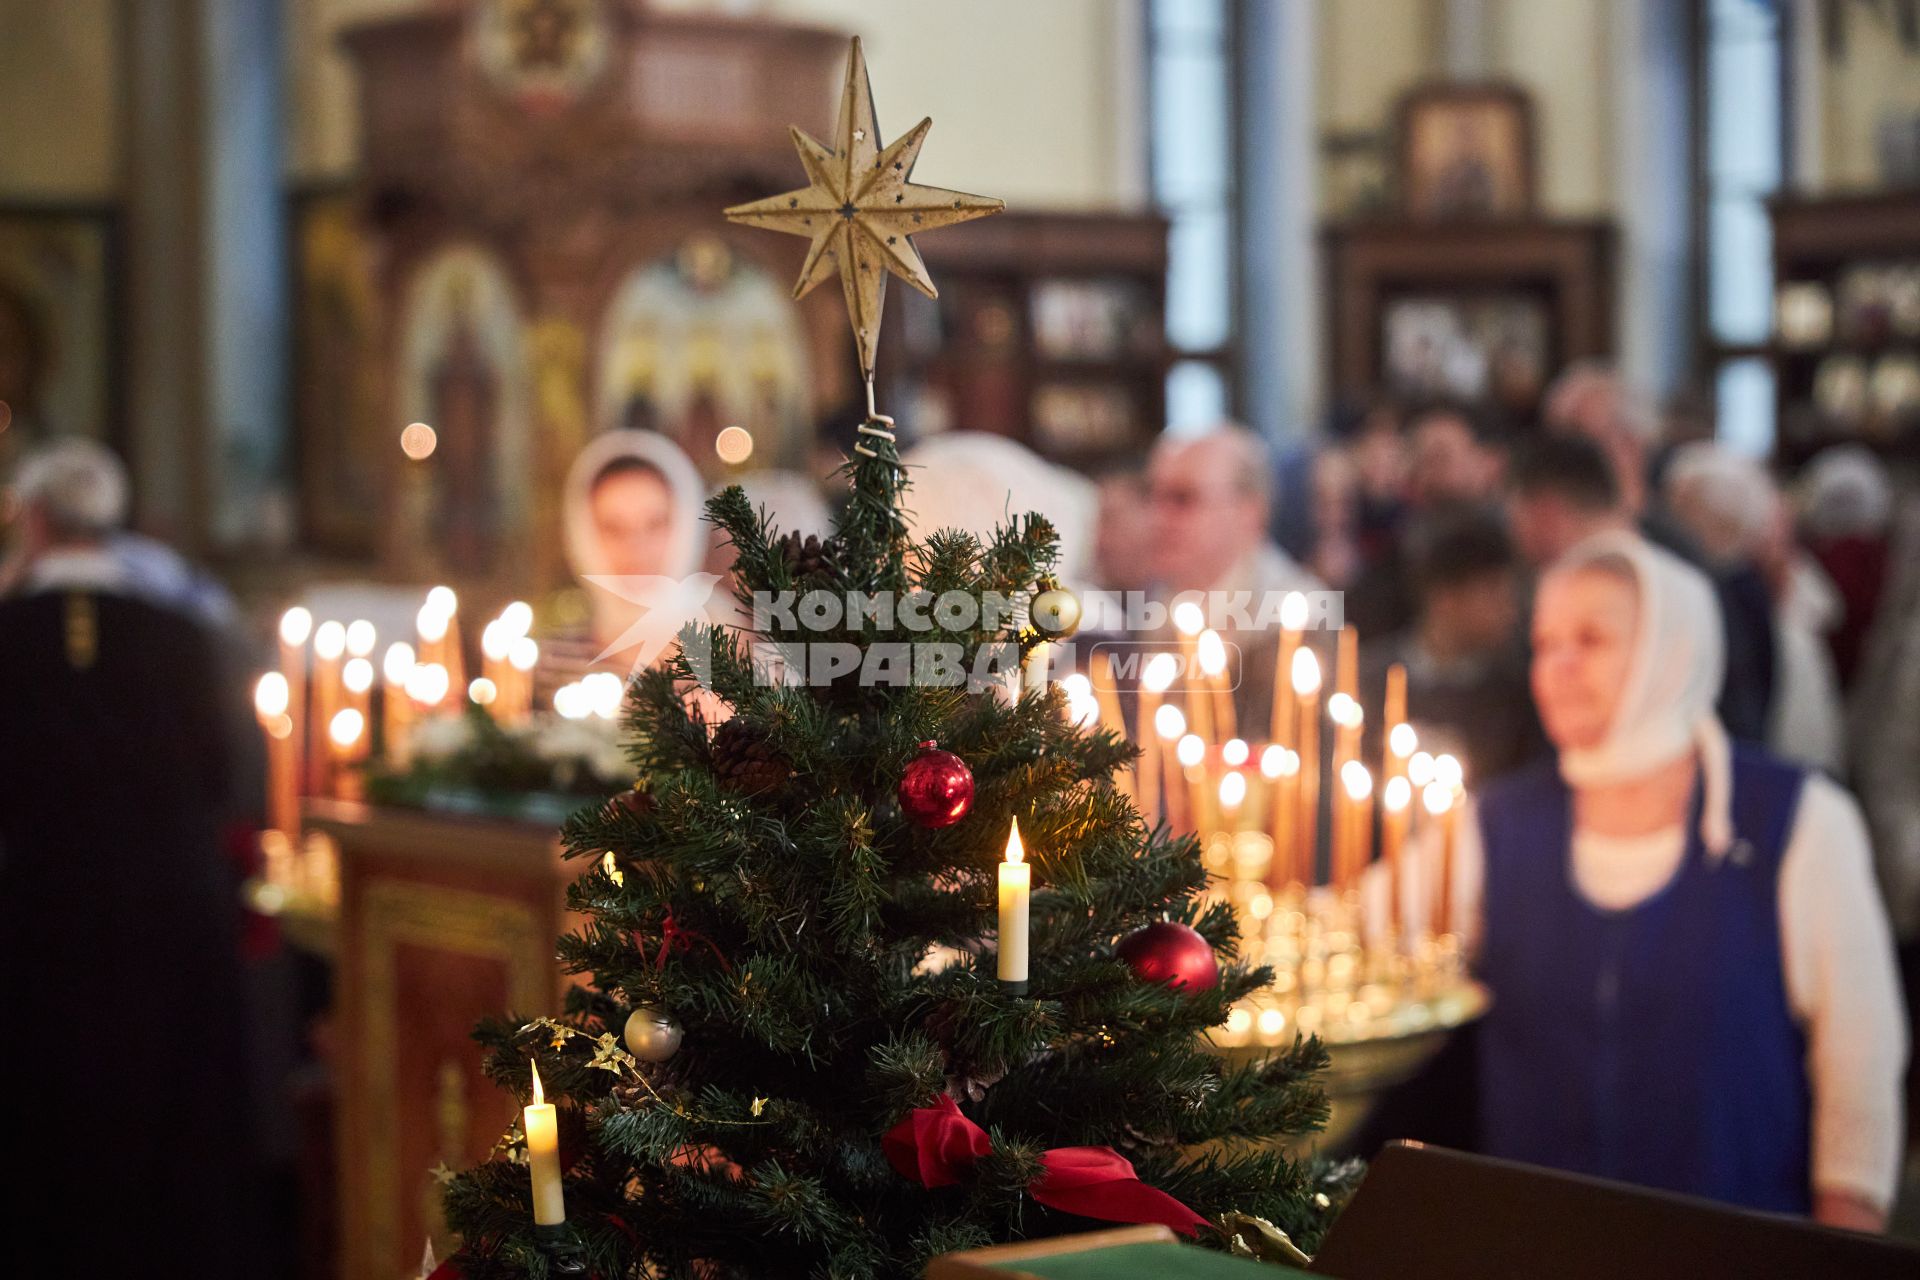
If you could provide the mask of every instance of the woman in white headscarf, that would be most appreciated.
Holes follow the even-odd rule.
[[[591,599],[593,663],[616,662],[624,666],[657,658],[656,632],[670,636],[687,617],[697,617],[711,593],[710,576],[700,574],[706,546],[700,527],[706,486],[687,455],[671,439],[653,432],[621,429],[601,433],[579,453],[569,471],[563,501],[568,562]]]
[[[1889,937],[1859,810],[1833,782],[1728,739],[1712,710],[1722,668],[1721,633],[1712,586],[1696,571],[1630,532],[1601,534],[1572,550],[1542,578],[1534,611],[1532,687],[1557,760],[1488,785],[1463,836],[1455,898],[1494,1002],[1480,1034],[1479,1092],[1484,1147],[1491,1154],[1874,1231],[1882,1227],[1894,1191],[1902,1144],[1899,1085],[1905,1036]]]

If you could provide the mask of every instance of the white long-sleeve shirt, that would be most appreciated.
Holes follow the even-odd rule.
[[[1816,1189],[1856,1193],[1883,1209],[1891,1205],[1897,1186],[1904,1140],[1901,1082],[1908,1049],[1903,1006],[1887,918],[1874,877],[1870,844],[1861,812],[1852,797],[1825,776],[1809,774],[1781,866],[1778,894],[1783,966],[1789,1004],[1807,1038],[1807,1072],[1813,1097],[1811,1182]],[[1576,831],[1572,843],[1573,881],[1581,894],[1602,909],[1619,910],[1638,905],[1666,885],[1679,868],[1686,849],[1685,830],[1677,826],[1645,837],[1611,838]],[[1454,861],[1454,927],[1474,946],[1481,932],[1484,859],[1476,814],[1462,813]],[[1438,848],[1423,840],[1406,889],[1413,902],[1425,900]]]

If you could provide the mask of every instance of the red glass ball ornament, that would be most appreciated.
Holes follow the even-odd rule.
[[[1140,928],[1121,940],[1116,949],[1117,955],[1141,981],[1166,984],[1178,990],[1196,992],[1210,989],[1218,985],[1220,974],[1218,962],[1211,946],[1202,935],[1187,925],[1169,921],[1159,921]]]
[[[919,744],[919,753],[906,765],[897,787],[897,796],[903,812],[918,825],[929,828],[944,828],[961,820],[970,810],[974,797],[974,781],[969,767],[959,755],[939,749],[936,742],[930,740]]]

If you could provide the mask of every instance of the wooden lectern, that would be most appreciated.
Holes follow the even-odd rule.
[[[338,844],[341,878],[337,987],[338,1152],[341,1200],[341,1275],[349,1280],[384,1280],[414,1273],[429,1236],[442,1257],[450,1248],[440,1208],[439,1166],[454,1170],[485,1160],[515,1117],[516,1102],[484,1077],[472,1030],[483,1018],[508,1011],[527,1016],[558,1013],[565,979],[555,958],[555,939],[572,926],[564,905],[565,888],[582,868],[565,865],[552,827],[316,800],[307,806],[307,824]]]

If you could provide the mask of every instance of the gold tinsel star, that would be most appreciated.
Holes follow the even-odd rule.
[[[885,294],[886,274],[890,270],[931,299],[939,295],[909,236],[998,212],[1005,206],[1000,200],[909,182],[911,171],[931,125],[930,117],[882,148],[860,39],[854,38],[832,148],[795,127],[790,130],[810,182],[807,187],[725,210],[731,221],[810,238],[811,243],[793,296],[800,298],[836,271],[840,274],[864,375],[871,380]]]

